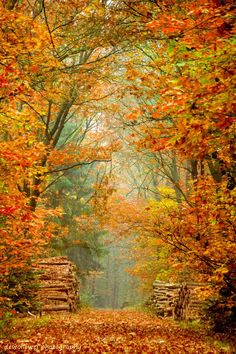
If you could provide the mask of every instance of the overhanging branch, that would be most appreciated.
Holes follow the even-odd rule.
[[[76,167],[90,165],[97,162],[111,162],[111,159],[96,159],[91,161],[85,162],[80,162],[73,164],[69,166],[62,167],[58,169],[53,170],[45,172],[44,175],[47,174],[57,173],[59,172],[66,171],[72,169]]]

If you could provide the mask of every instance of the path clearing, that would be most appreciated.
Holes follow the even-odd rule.
[[[223,351],[215,348],[199,335],[188,330],[179,329],[176,325],[167,320],[160,319],[150,315],[139,312],[128,311],[124,311],[90,310],[92,311],[83,311],[74,315],[62,315],[51,318],[48,322],[44,319],[22,319],[23,325],[17,324],[15,330],[18,336],[15,339],[0,341],[0,354],[7,354],[51,353],[55,354],[60,353],[127,353],[133,354],[138,353],[161,353],[165,354],[170,353],[176,354],[191,353],[197,354],[226,353]]]

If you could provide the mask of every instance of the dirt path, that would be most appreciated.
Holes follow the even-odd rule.
[[[70,354],[75,353],[151,353],[161,353],[165,354],[170,353],[176,354],[181,353],[207,354],[214,353],[224,353],[226,352],[215,348],[197,333],[181,329],[168,321],[157,318],[140,312],[122,311],[82,311],[75,315],[54,317],[49,320],[44,318],[36,320],[32,319],[23,320],[15,325],[15,330],[17,337],[10,340],[0,341],[0,354],[54,353],[66,353]]]

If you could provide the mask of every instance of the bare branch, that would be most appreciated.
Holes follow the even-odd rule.
[[[45,172],[44,175],[47,174],[56,173],[69,170],[74,168],[77,167],[81,166],[90,165],[97,162],[109,162],[112,160],[110,159],[106,159],[102,160],[104,159],[98,160],[100,159],[96,159],[91,161],[85,162],[80,162],[73,164],[69,166],[63,167],[58,169]]]

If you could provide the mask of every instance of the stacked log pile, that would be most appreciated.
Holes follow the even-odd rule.
[[[52,258],[40,259],[35,270],[39,273],[39,283],[38,298],[42,306],[41,313],[48,312],[75,312],[77,308],[78,300],[78,286],[79,284],[76,275],[76,270],[74,265],[65,257],[50,257]]]
[[[198,317],[204,303],[200,300],[198,298],[196,290],[199,286],[203,287],[207,284],[187,283],[189,284],[169,283],[155,281],[153,285],[153,294],[149,302],[156,314],[165,317],[172,317],[179,320],[192,318],[191,319]]]

